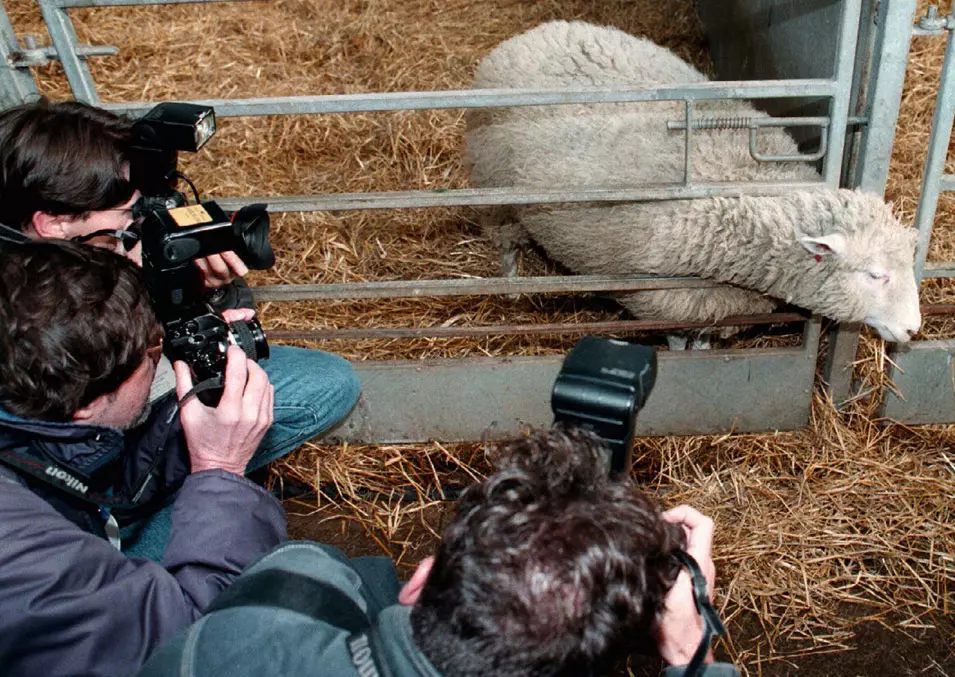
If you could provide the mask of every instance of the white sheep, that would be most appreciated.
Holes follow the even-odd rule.
[[[915,230],[901,225],[878,195],[822,188],[768,197],[729,197],[619,204],[546,205],[500,208],[493,218],[506,275],[513,272],[517,246],[529,235],[555,260],[582,274],[622,273],[701,277],[728,284],[717,288],[655,291],[622,295],[617,299],[637,317],[676,321],[715,321],[732,315],[770,312],[781,299],[840,321],[865,321],[887,340],[907,342],[922,323],[914,271]],[[542,106],[475,110],[467,115],[467,160],[473,185],[537,188],[627,187],[681,182],[683,177],[684,132],[668,130],[667,122],[683,120],[683,102],[649,102],[645,103]],[[555,88],[573,86],[684,84],[706,81],[705,76],[665,48],[615,29],[577,22],[548,22],[502,43],[479,64],[473,85],[478,88]],[[708,182],[817,181],[817,169],[803,162],[757,163],[749,153],[748,130],[693,130],[693,180]],[[696,116],[766,116],[747,103],[736,101],[699,101]],[[761,129],[758,149],[773,156],[798,154],[796,142],[781,128]]]

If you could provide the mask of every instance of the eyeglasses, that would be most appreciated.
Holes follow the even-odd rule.
[[[71,241],[77,243],[89,243],[93,246],[98,246],[103,248],[116,249],[116,247],[109,246],[104,243],[95,241],[96,239],[105,237],[112,238],[118,242],[126,252],[131,251],[141,239],[138,222],[134,222],[129,229],[120,229],[116,230],[110,229],[99,230],[85,235],[70,238]]]
[[[147,349],[146,355],[152,362],[155,369],[156,366],[157,368],[162,356],[163,340],[160,336],[158,344]]]

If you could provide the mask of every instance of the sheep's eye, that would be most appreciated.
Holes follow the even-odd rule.
[[[889,279],[889,274],[879,271],[867,271],[869,278],[875,281],[886,283]]]

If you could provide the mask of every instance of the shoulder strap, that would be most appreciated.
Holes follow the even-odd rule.
[[[228,588],[216,598],[205,613],[240,607],[273,607],[300,613],[349,633],[346,643],[352,663],[357,673],[363,677],[383,677],[391,673],[385,671],[375,649],[375,641],[372,625],[367,615],[352,598],[335,586],[300,573],[282,569],[269,569],[245,576],[241,576]]]
[[[372,626],[366,614],[353,599],[336,587],[300,573],[281,569],[270,569],[239,578],[215,599],[206,613],[232,608],[246,606],[276,607],[304,614],[316,620],[322,621],[351,633],[367,631]]]

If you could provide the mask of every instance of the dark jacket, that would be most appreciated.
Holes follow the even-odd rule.
[[[137,677],[297,677],[301,675],[326,675],[338,677],[442,677],[416,645],[410,621],[411,607],[398,604],[399,585],[393,563],[384,557],[361,557],[350,560],[336,548],[305,542],[288,542],[247,569],[240,583],[222,598],[234,597],[223,606],[220,600],[206,616],[158,650]],[[703,677],[731,677],[739,675],[732,665],[716,663],[706,666]],[[366,617],[367,628],[354,623],[354,617],[345,611],[350,602]],[[684,669],[671,667],[665,674],[675,677],[683,675]]]
[[[120,677],[133,674],[157,645],[198,618],[202,610],[248,565],[286,538],[284,511],[274,497],[246,479],[224,471],[212,470],[188,475],[188,460],[172,397],[158,402],[147,424],[127,435],[106,427],[26,421],[0,411],[0,448],[13,452],[20,463],[43,476],[47,467],[69,470],[50,483],[0,463],[0,671],[5,677],[74,675]],[[105,512],[73,495],[84,488],[128,501],[139,491],[151,509],[163,504],[163,496],[181,485],[172,518],[172,532],[161,564],[124,556],[105,539]],[[134,519],[135,511],[113,510],[124,520]]]

